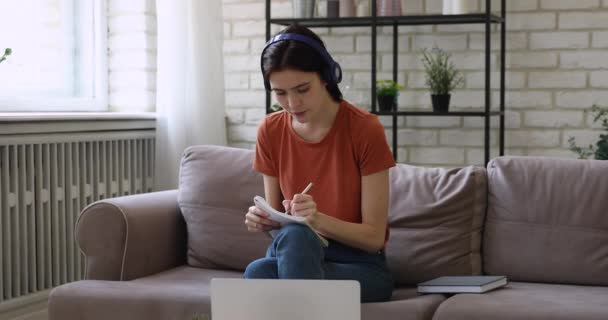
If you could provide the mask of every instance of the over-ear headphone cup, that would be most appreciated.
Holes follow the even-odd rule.
[[[326,71],[327,77],[327,79],[333,84],[337,84],[341,82],[342,78],[342,73],[340,65],[338,63],[334,63],[328,67]]]
[[[342,70],[339,64],[337,63],[336,63],[333,69],[333,72],[336,85],[337,84],[341,82],[342,78]]]

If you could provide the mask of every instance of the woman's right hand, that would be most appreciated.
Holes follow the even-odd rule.
[[[248,231],[252,232],[269,231],[275,229],[280,229],[280,223],[267,219],[269,214],[255,206],[251,206],[245,216],[245,224],[247,227]]]

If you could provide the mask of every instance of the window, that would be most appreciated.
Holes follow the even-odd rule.
[[[0,52],[4,52],[5,48],[12,47],[12,53],[0,66],[0,111],[22,112],[27,111],[107,111],[107,30],[105,0],[0,0]]]

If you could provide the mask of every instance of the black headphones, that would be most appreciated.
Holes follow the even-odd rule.
[[[272,38],[266,43],[261,55],[261,68],[264,79],[264,85],[267,91],[271,89],[269,81],[264,75],[263,62],[264,51],[271,45],[277,42],[291,40],[297,41],[303,43],[316,50],[321,56],[328,67],[323,69],[323,78],[330,84],[337,84],[341,82],[342,78],[342,70],[339,64],[333,60],[331,56],[323,46],[314,39],[304,35],[293,33],[287,33],[283,34],[280,34]]]

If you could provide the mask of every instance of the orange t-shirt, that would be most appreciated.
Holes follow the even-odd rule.
[[[312,196],[320,212],[348,222],[361,223],[362,219],[361,206],[361,177],[385,170],[395,165],[395,161],[388,145],[383,127],[376,116],[358,108],[343,100],[331,129],[320,142],[312,143],[306,141],[296,134],[292,127],[291,115],[285,111],[276,112],[267,116],[259,127],[255,156],[253,164],[254,169],[268,176],[278,177],[283,199],[292,199],[294,194],[301,193],[310,181],[315,185],[306,193]]]

